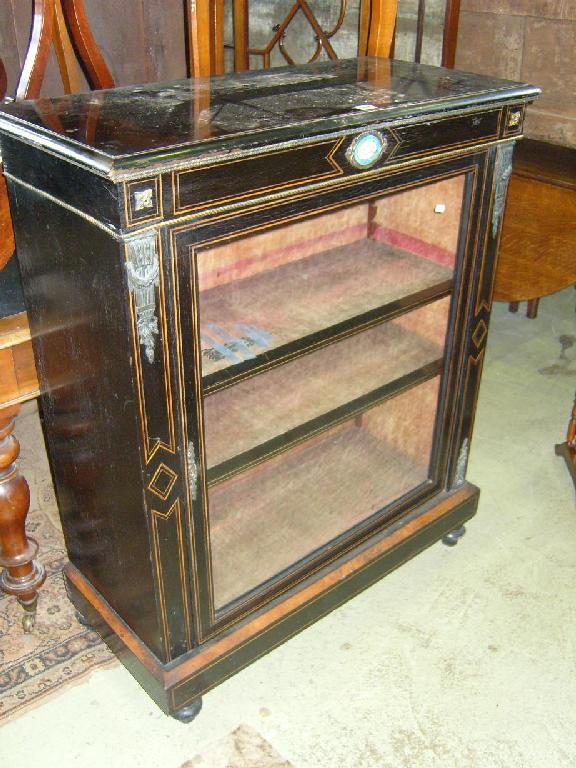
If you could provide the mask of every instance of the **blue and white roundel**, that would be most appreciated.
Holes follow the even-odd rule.
[[[386,145],[386,141],[382,135],[377,133],[366,133],[359,136],[350,147],[349,155],[349,159],[356,167],[363,168],[371,167],[380,157]]]

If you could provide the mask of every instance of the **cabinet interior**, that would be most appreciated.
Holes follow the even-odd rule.
[[[196,259],[202,368],[204,441],[215,608],[220,609],[269,581],[428,482],[463,205],[465,174],[460,174],[304,219],[280,222],[257,233],[251,232],[198,252]]]
[[[384,507],[428,480],[439,382],[437,376],[259,465],[216,485],[210,492],[210,532],[215,604],[219,608],[289,568],[302,559],[377,513]]]

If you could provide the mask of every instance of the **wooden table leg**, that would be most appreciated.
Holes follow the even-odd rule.
[[[575,398],[567,432],[567,444],[570,449],[576,453],[576,398]]]
[[[527,315],[527,319],[536,319],[538,311],[539,303],[539,298],[528,300]]]
[[[17,405],[0,410],[0,565],[6,569],[0,573],[0,590],[16,597],[24,609],[23,626],[25,632],[32,631],[35,621],[38,591],[45,579],[44,567],[34,560],[38,550],[38,544],[34,539],[26,535],[25,525],[30,503],[30,493],[28,484],[19,471],[17,461],[20,451],[20,445],[13,433],[16,416],[21,408]]]
[[[555,450],[556,454],[564,458],[573,480],[576,491],[576,398],[575,398],[569,423],[566,442],[555,446]]]

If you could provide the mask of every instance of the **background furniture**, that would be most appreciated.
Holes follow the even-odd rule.
[[[514,143],[521,131],[525,104],[538,89],[382,59],[322,63],[208,83],[161,84],[104,92],[98,100],[96,131],[85,132],[84,119],[93,95],[57,101],[63,133],[50,126],[52,104],[16,103],[4,108],[0,121],[3,153],[39,371],[50,457],[71,564],[66,571],[73,602],[99,629],[162,708],[185,720],[198,712],[200,694],[441,537],[454,544],[477,507],[478,490],[464,480],[489,319],[494,259]]]
[[[511,311],[518,311],[518,302],[528,300],[528,317],[536,317],[539,298],[576,283],[576,149],[553,145],[525,138],[519,145],[515,154],[512,174],[506,207],[496,277],[494,299],[511,302]]]
[[[186,67],[194,56],[193,31],[185,22],[192,5],[184,0],[122,0],[122,14],[116,13],[117,3],[106,0],[83,0],[91,29],[116,84],[120,85],[176,79],[200,71],[194,66]],[[23,56],[29,34],[32,0],[4,0],[0,5],[0,26],[2,34],[0,57],[4,58],[8,77],[8,93],[13,94],[24,62]],[[263,24],[270,29],[285,18],[283,8],[288,8],[293,0],[252,0],[250,7],[251,46],[260,45],[260,32]],[[442,10],[428,1],[424,18],[422,56],[428,63],[439,64],[442,33]],[[396,42],[396,58],[413,58],[418,20],[405,4],[400,4]],[[361,0],[347,0],[346,22],[332,40],[342,57],[355,56],[357,52],[355,25]],[[325,27],[332,27],[338,17],[340,2],[329,0],[307,0],[310,7]],[[41,95],[56,96],[62,94],[63,88],[55,56],[50,54]],[[232,17],[232,0],[226,0],[215,5],[224,9],[225,45],[233,45],[233,31],[228,17]],[[288,48],[294,53],[293,35],[300,25],[297,18],[289,27]],[[78,73],[81,87],[70,90],[88,90],[90,85],[82,73]],[[203,25],[201,12],[207,0],[199,0],[197,14],[201,29]],[[226,50],[226,62],[229,69],[233,67],[233,52]],[[210,40],[210,34],[205,34],[198,39],[206,45]],[[306,22],[302,26],[304,35],[312,30]],[[310,56],[301,57],[296,49],[296,60],[302,62]],[[276,7],[279,11],[277,20],[272,12]]]
[[[564,458],[574,483],[576,491],[576,398],[575,400],[567,432],[567,437],[565,442],[556,446],[556,454]]]
[[[16,596],[24,609],[23,624],[25,631],[32,631],[37,601],[37,592],[45,578],[44,569],[35,559],[37,552],[37,542],[26,534],[25,525],[30,499],[28,486],[25,480],[19,473],[17,463],[20,447],[13,430],[21,402],[37,397],[39,390],[30,339],[30,333],[22,295],[17,265],[13,258],[8,266],[0,272],[0,566],[6,568],[0,574],[0,590]],[[0,224],[0,241],[2,238],[2,224]]]
[[[222,74],[226,71],[225,48],[233,48],[233,68],[237,73],[252,68],[270,68],[272,51],[278,50],[285,64],[312,62],[324,57],[331,59],[338,58],[333,44],[352,10],[352,3],[342,0],[333,4],[333,20],[329,29],[320,19],[318,6],[322,4],[311,0],[296,0],[286,3],[270,31],[270,38],[263,44],[251,44],[251,19],[250,8],[258,8],[257,0],[196,0],[186,2],[190,30],[194,29],[194,20],[203,19],[203,26],[210,29],[210,37],[200,49],[189,44],[189,70]],[[393,57],[398,7],[398,0],[359,0],[359,24],[357,49],[354,53],[361,56]],[[454,67],[460,0],[447,0],[445,8],[441,65]],[[286,45],[286,37],[293,25],[303,18],[307,20],[308,30],[312,32],[311,49],[304,59],[294,57]],[[418,14],[415,32],[414,61],[421,62],[425,28],[426,0],[418,0]],[[225,42],[226,14],[231,10],[233,15],[232,34],[233,44],[229,47]]]
[[[32,537],[27,537],[25,526],[30,501],[28,485],[19,472],[17,463],[20,447],[14,432],[15,421],[20,409],[20,403],[36,397],[39,393],[28,324],[16,258],[12,256],[14,249],[13,231],[5,179],[0,174],[0,565],[6,569],[0,572],[0,590],[17,596],[24,609],[23,624],[25,631],[32,631],[37,601],[37,592],[44,580],[44,568],[35,560],[38,545]],[[5,86],[6,80],[0,77],[0,85]],[[4,69],[0,60],[0,73]]]

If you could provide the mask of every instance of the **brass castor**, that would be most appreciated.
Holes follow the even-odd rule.
[[[22,619],[22,625],[24,633],[29,634],[33,631],[35,625],[38,596],[36,595],[32,600],[28,601],[19,600],[24,612]]]
[[[18,601],[23,610],[22,622],[23,632],[27,634],[31,633],[35,627],[38,601],[38,595],[37,593],[30,599],[18,598]]]

